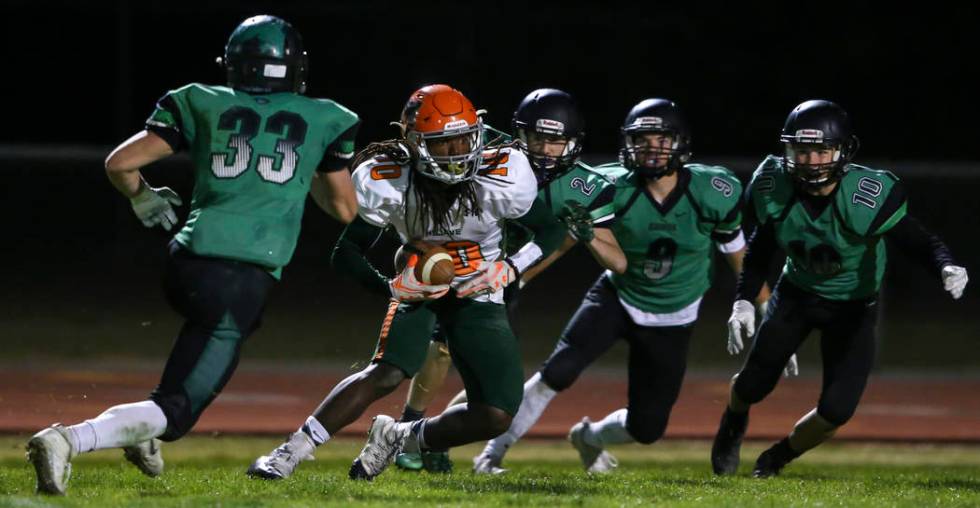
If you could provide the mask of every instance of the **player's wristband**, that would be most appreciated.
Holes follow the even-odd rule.
[[[517,252],[505,260],[513,267],[517,273],[524,273],[530,267],[539,261],[543,255],[542,249],[535,242],[528,242]]]
[[[746,246],[745,237],[740,229],[734,239],[724,243],[717,243],[717,248],[720,252],[725,254],[737,252]]]

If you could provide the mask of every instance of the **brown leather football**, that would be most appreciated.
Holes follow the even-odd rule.
[[[416,279],[423,283],[437,285],[450,284],[455,276],[455,267],[452,258],[447,250],[441,246],[424,242],[414,242],[400,246],[396,253],[394,261],[396,272],[400,273],[407,264],[409,256],[414,255],[419,256],[414,272]]]

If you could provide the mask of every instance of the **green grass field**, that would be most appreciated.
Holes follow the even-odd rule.
[[[507,458],[508,474],[495,477],[473,476],[469,470],[470,458],[480,449],[474,445],[452,451],[458,468],[450,475],[404,473],[393,468],[371,483],[347,480],[347,468],[363,443],[358,440],[336,440],[320,451],[317,461],[304,463],[293,478],[279,483],[247,479],[243,472],[252,459],[278,443],[277,438],[191,437],[165,447],[168,471],[157,480],[144,477],[122,459],[120,451],[97,452],[77,458],[67,498],[38,497],[33,494],[33,471],[23,458],[24,437],[0,437],[0,506],[250,506],[397,505],[540,506],[566,505],[607,506],[980,506],[980,446],[832,444],[814,451],[773,480],[756,480],[747,476],[752,462],[765,445],[750,442],[743,450],[743,474],[732,478],[714,478],[707,463],[709,443],[669,441],[647,447],[629,446],[612,449],[620,460],[620,468],[609,475],[589,476],[580,470],[576,453],[564,442],[544,441],[520,443]]]

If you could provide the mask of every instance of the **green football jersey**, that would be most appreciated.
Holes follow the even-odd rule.
[[[570,170],[540,188],[537,199],[547,207],[553,215],[557,215],[567,201],[574,201],[581,204],[590,210],[594,225],[599,226],[614,219],[612,203],[612,186],[611,182],[584,163],[578,161]],[[518,223],[508,222],[505,227],[505,252],[511,254],[533,239],[531,232]],[[564,224],[556,220],[552,227],[565,228]]]
[[[175,236],[176,241],[195,254],[244,261],[261,265],[277,276],[291,258],[298,238],[305,200],[315,170],[343,167],[335,161],[349,160],[354,151],[353,134],[358,122],[356,114],[331,100],[310,98],[292,93],[253,95],[226,87],[191,84],[166,93],[147,122],[147,129],[159,134],[175,149],[186,148],[192,157],[195,180],[188,221]]]
[[[741,225],[740,201],[742,185],[732,172],[722,167],[688,163],[678,171],[677,185],[663,203],[657,203],[635,175],[616,164],[596,167],[597,172],[606,173],[616,179],[614,203],[616,218],[611,229],[627,258],[627,271],[622,274],[612,274],[611,280],[624,302],[645,312],[660,314],[676,312],[690,305],[703,295],[711,284],[714,237],[736,233]]]
[[[812,216],[798,199],[792,176],[784,169],[782,157],[768,156],[755,172],[749,187],[749,198],[753,211],[761,224],[772,224],[778,244],[788,256],[782,272],[788,280],[802,289],[831,300],[847,300],[862,299],[875,295],[879,289],[886,265],[886,248],[880,237],[906,215],[907,201],[897,177],[890,173],[848,163],[843,177],[830,197],[829,203],[816,217]]]

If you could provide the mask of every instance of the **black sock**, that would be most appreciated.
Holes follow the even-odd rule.
[[[422,419],[424,416],[425,411],[423,410],[419,411],[411,408],[410,406],[406,405],[403,411],[400,422],[407,422],[416,421]]]

